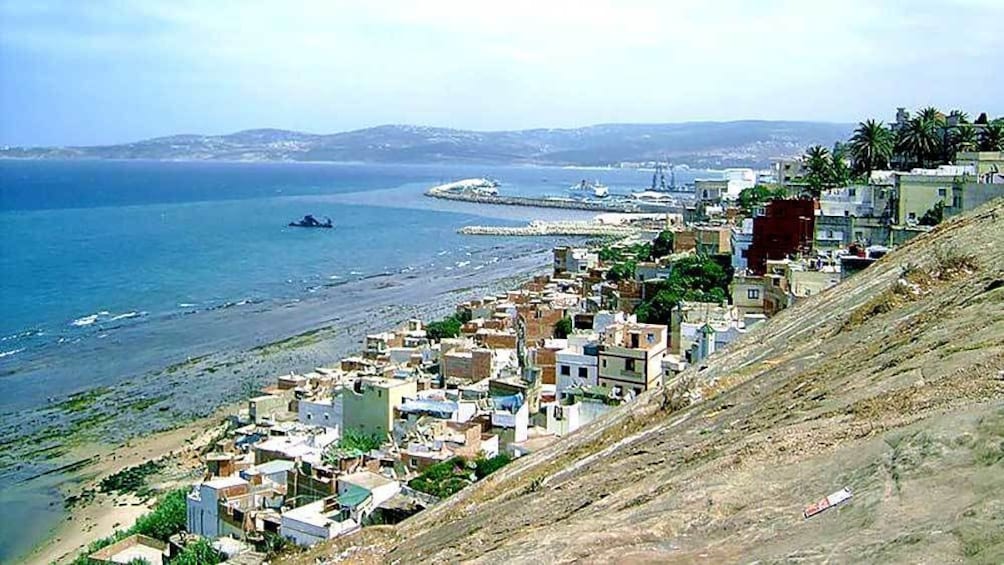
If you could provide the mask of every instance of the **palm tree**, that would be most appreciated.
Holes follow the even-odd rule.
[[[928,106],[920,110],[917,115],[918,118],[925,121],[929,121],[942,126],[946,120],[946,116],[938,109],[932,106]]]
[[[803,157],[803,161],[808,172],[805,177],[809,185],[809,193],[813,198],[818,198],[824,188],[828,183],[831,176],[832,168],[832,162],[829,150],[820,145],[816,145],[809,148]]]
[[[999,120],[995,121],[987,125],[983,130],[980,137],[979,148],[980,151],[1004,151],[1004,123]]]
[[[925,165],[936,159],[941,152],[941,138],[937,122],[930,119],[924,119],[921,115],[909,120],[904,128],[899,131],[899,138],[897,142],[897,149],[904,154],[911,158],[908,161],[914,164]]]
[[[970,124],[966,123],[962,124],[952,128],[950,141],[951,155],[953,159],[955,154],[964,151],[975,151],[979,146],[979,137],[974,127]]]
[[[895,140],[891,131],[881,122],[869,118],[866,122],[861,122],[850,140],[850,151],[853,157],[855,170],[869,175],[874,170],[887,167],[895,146]]]

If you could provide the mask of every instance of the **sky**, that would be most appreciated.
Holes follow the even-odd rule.
[[[237,1],[0,0],[0,145],[85,145],[117,143],[180,133],[221,134],[264,126],[325,134],[389,123],[426,125],[485,130],[581,126],[599,123],[753,119],[780,119],[855,122],[868,118],[891,120],[897,107],[935,106],[1002,115],[1004,110],[1004,0],[844,0],[840,2],[796,0],[578,1],[521,0]]]

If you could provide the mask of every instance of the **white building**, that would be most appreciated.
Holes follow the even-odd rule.
[[[556,392],[559,398],[562,392],[574,386],[590,386],[598,384],[598,347],[596,337],[592,335],[579,335],[573,334],[568,337],[568,347],[556,352]]]
[[[250,483],[239,476],[217,478],[197,485],[188,493],[186,503],[187,511],[186,528],[188,532],[211,538],[228,535],[227,526],[221,519],[219,514],[220,502],[229,497],[242,495],[250,492]]]
[[[359,523],[351,515],[350,511],[339,504],[338,497],[331,497],[308,504],[282,513],[280,523],[280,535],[291,540],[299,546],[307,547],[360,529]]]
[[[340,394],[333,397],[314,399],[301,399],[298,403],[298,421],[303,424],[308,425],[321,426],[338,430],[342,429],[342,398]]]

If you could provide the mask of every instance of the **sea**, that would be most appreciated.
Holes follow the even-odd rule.
[[[247,312],[279,311],[326,293],[337,307],[338,287],[378,277],[407,276],[430,281],[478,270],[489,273],[516,255],[544,251],[554,242],[545,238],[501,238],[458,235],[457,229],[469,224],[519,225],[533,219],[581,219],[592,215],[581,211],[495,206],[437,200],[422,195],[432,185],[470,177],[490,177],[500,180],[502,194],[534,196],[569,196],[569,187],[583,180],[601,181],[616,195],[643,189],[651,182],[651,171],[463,164],[375,164],[0,160],[0,429],[6,434],[28,433],[32,414],[67,395],[101,385],[109,386],[179,360],[189,348],[241,347],[249,343],[241,335],[259,332]],[[38,543],[61,517],[50,499],[15,510],[17,528],[0,526],[0,563],[9,562]],[[29,480],[10,469],[0,470],[7,483],[7,502],[32,488]],[[307,214],[331,219],[335,229],[301,229],[287,226]],[[678,182],[693,180],[701,171],[678,171]],[[368,286],[357,284],[357,302]]]

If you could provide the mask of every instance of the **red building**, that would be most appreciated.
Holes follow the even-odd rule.
[[[766,267],[766,261],[783,259],[795,254],[806,254],[811,252],[814,238],[814,218],[815,200],[793,199],[795,200],[774,200],[767,204],[765,215],[754,218],[753,224],[753,240],[747,254],[748,266],[756,275],[764,275]]]

